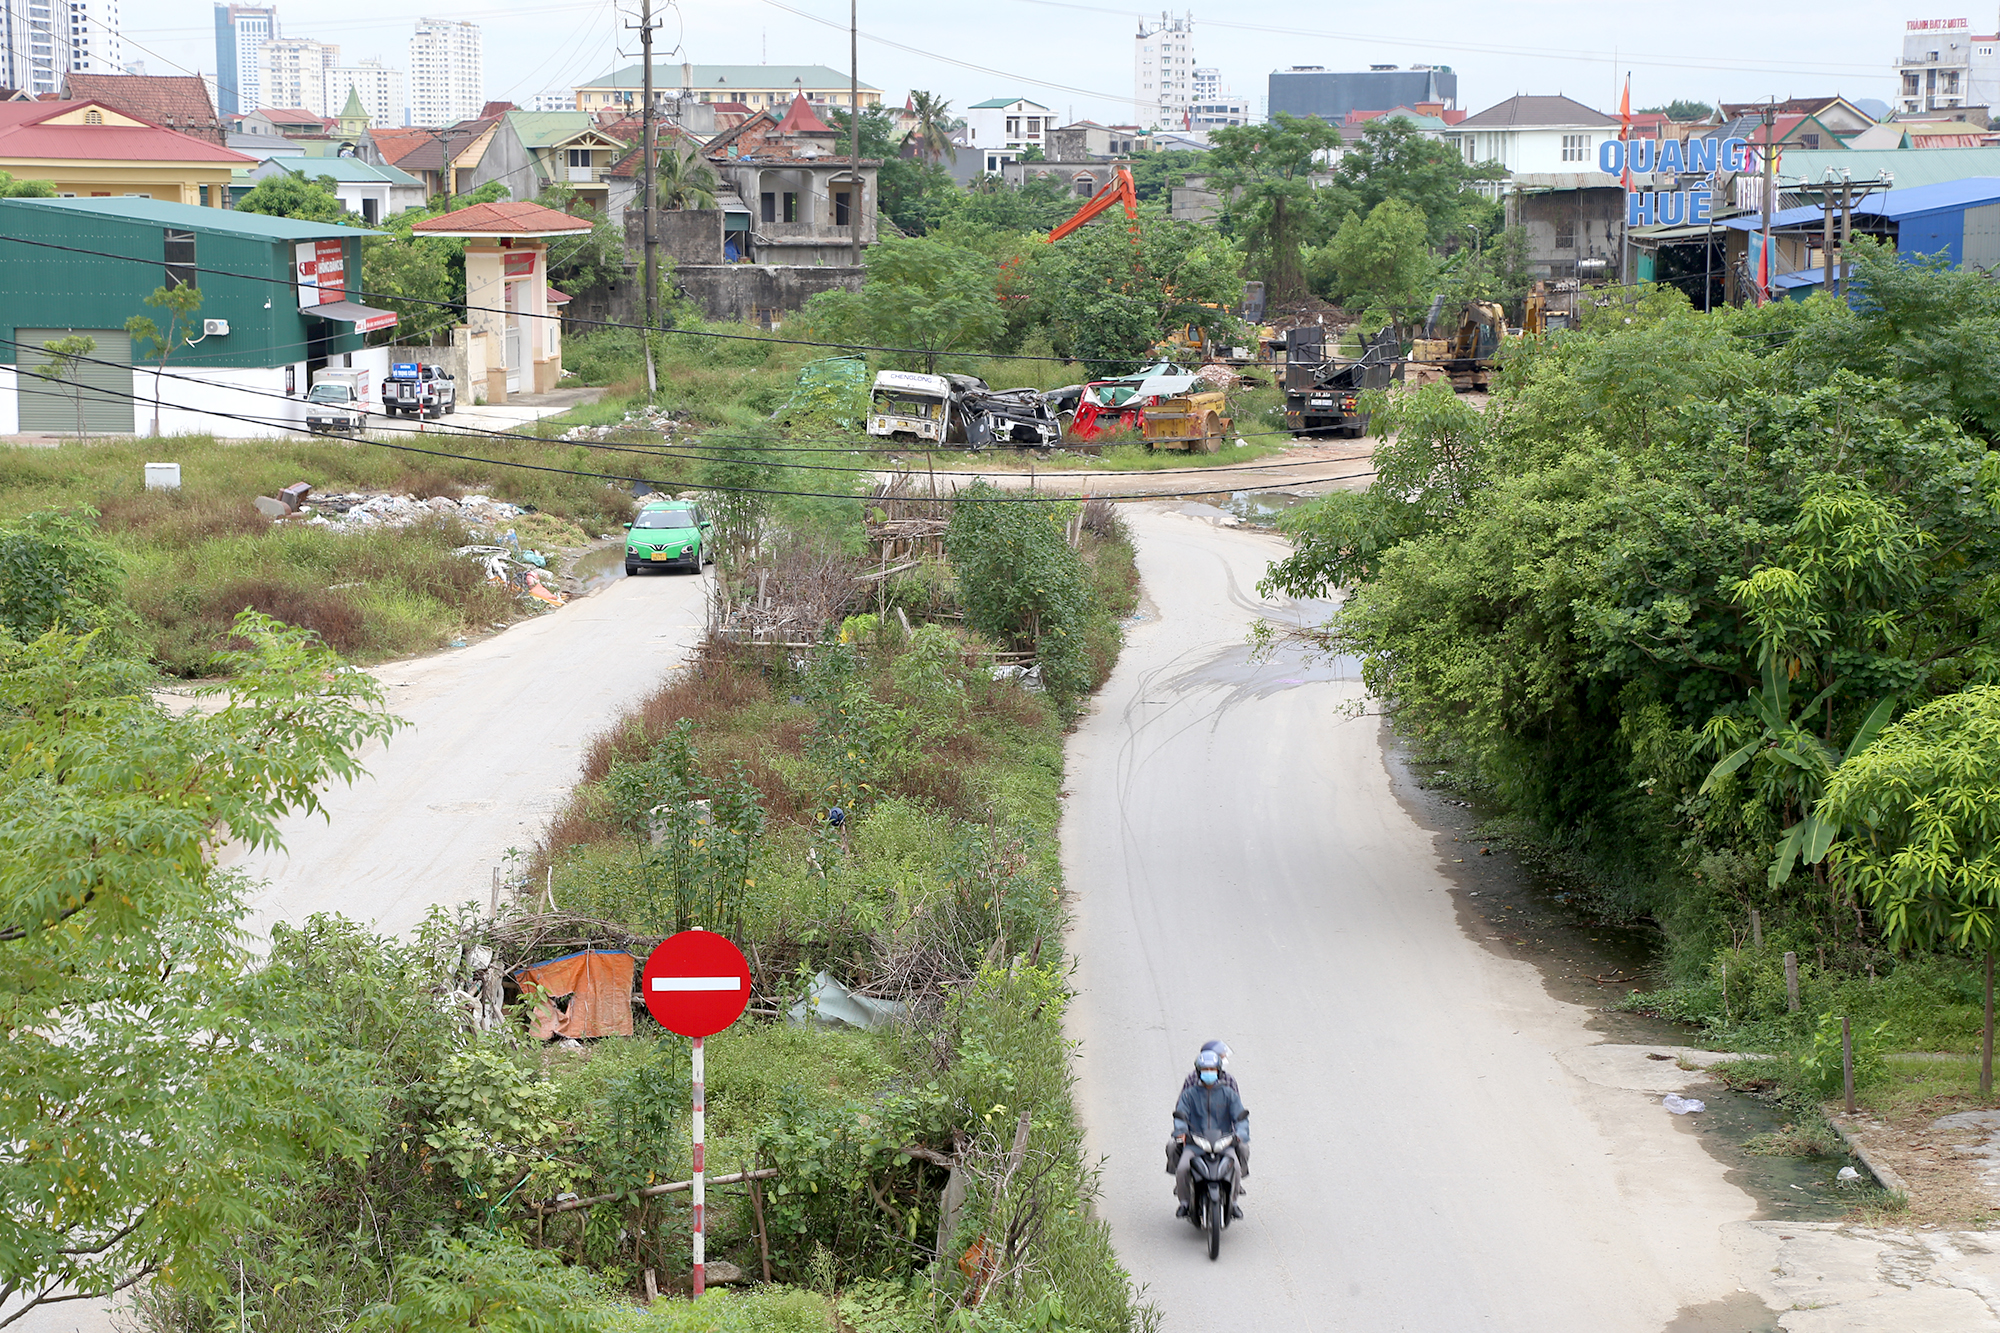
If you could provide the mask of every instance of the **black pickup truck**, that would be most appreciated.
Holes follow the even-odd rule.
[[[383,406],[386,413],[436,417],[456,412],[456,387],[454,378],[440,367],[424,363],[393,363],[382,387]]]

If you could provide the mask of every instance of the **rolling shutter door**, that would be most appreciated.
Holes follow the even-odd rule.
[[[19,345],[20,430],[24,433],[75,434],[77,423],[77,396],[81,392],[85,430],[93,434],[133,434],[135,421],[129,335],[123,330],[20,329],[16,335]],[[93,360],[80,364],[75,382],[47,380],[32,373],[50,362],[42,344],[79,332],[96,340],[96,348],[88,354]]]
[[[1961,261],[1963,267],[1991,270],[2000,265],[2000,204],[1988,204],[1965,209],[1964,216],[1964,229]]]

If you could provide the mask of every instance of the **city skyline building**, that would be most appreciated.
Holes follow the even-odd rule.
[[[357,95],[373,127],[399,127],[409,122],[405,71],[388,67],[379,58],[369,58],[333,68],[326,76],[325,98],[329,116],[338,116],[346,105],[350,91]]]
[[[338,109],[338,104],[329,105],[328,87],[331,74],[339,62],[339,46],[301,37],[274,37],[264,43],[262,48],[264,71],[260,101],[245,110],[263,107],[306,110],[320,116],[328,116]]]
[[[440,128],[477,116],[484,105],[483,56],[482,35],[479,25],[463,21],[420,18],[410,43],[408,79],[410,124]]]
[[[68,71],[76,73],[121,74],[125,65],[117,0],[68,0]]]
[[[257,109],[264,101],[264,43],[281,36],[275,7],[217,3],[214,9],[218,115],[227,116]]]
[[[1186,129],[1195,95],[1194,53],[1191,12],[1177,18],[1163,11],[1157,24],[1148,27],[1150,20],[1141,20],[1134,41],[1134,98],[1135,122],[1141,129],[1154,128]]]

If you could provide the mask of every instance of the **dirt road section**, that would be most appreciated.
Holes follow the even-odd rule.
[[[1169,1331],[1461,1329],[1658,1333],[1688,1310],[1750,1308],[1722,1228],[1752,1218],[1756,1205],[1660,1104],[1674,1067],[1633,1046],[1605,1050],[1585,1008],[1550,997],[1535,966],[1492,953],[1462,929],[1433,835],[1399,802],[1384,760],[1381,720],[1365,713],[1352,662],[1251,661],[1244,634],[1257,614],[1318,618],[1326,608],[1263,602],[1253,588],[1281,542],[1151,506],[1132,506],[1140,569],[1158,613],[1132,626],[1119,668],[1072,742],[1063,847],[1079,971],[1070,1034],[1081,1043],[1080,1099],[1092,1157],[1104,1157],[1102,1208],[1126,1264],[1161,1308]],[[1256,1144],[1243,1221],[1232,1227],[1214,1264],[1191,1226],[1175,1219],[1161,1155],[1173,1099],[1201,1041],[1221,1037],[1233,1045]]]
[[[1315,493],[1336,488],[1364,488],[1372,479],[1373,439],[1301,443],[1281,454],[1264,456],[1240,466],[1174,467],[1142,472],[1097,472],[1082,470],[1035,470],[1026,460],[1010,459],[1011,466],[969,473],[962,471],[937,476],[943,494],[981,477],[1000,489],[1033,490],[1061,497],[1094,496],[1137,498],[1307,488]],[[922,457],[903,457],[902,466],[922,484],[926,474]]]
[[[704,620],[707,576],[650,573],[622,578],[589,597],[463,649],[377,668],[392,711],[413,725],[362,753],[370,774],[356,784],[326,793],[326,818],[291,817],[283,826],[284,851],[235,855],[235,866],[267,885],[252,898],[251,931],[262,939],[274,920],[299,921],[316,912],[337,912],[390,933],[408,931],[435,905],[490,898],[491,871],[511,848],[529,849],[548,815],[573,785],[583,745],[659,682],[698,640]]]

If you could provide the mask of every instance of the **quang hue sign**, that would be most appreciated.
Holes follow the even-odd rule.
[[[1614,176],[1661,174],[1713,176],[1718,170],[1733,173],[1742,171],[1748,141],[1737,136],[1724,139],[1663,139],[1608,140],[1600,145],[1600,172]],[[1680,190],[1627,190],[1627,226],[1706,224],[1712,220],[1713,188],[1707,184]]]

